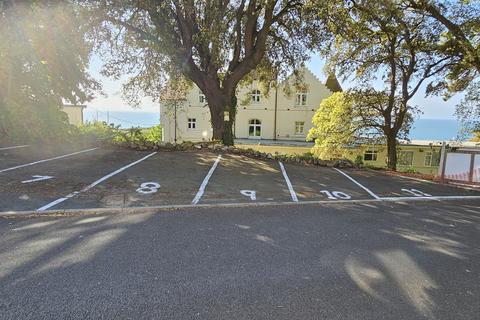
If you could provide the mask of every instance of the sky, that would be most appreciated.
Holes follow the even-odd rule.
[[[101,112],[112,111],[154,112],[159,113],[159,105],[148,98],[143,99],[140,109],[134,109],[125,102],[122,98],[121,90],[122,80],[116,80],[104,77],[100,73],[102,62],[100,56],[93,56],[90,65],[90,72],[92,76],[101,82],[106,97],[98,95],[95,99],[86,104],[91,113],[97,110]],[[454,114],[455,106],[462,98],[458,95],[453,97],[445,102],[441,97],[424,97],[425,88],[422,88],[412,99],[412,103],[420,108],[423,112],[418,118],[431,119],[454,119]],[[318,55],[312,55],[311,60],[307,63],[307,67],[323,82],[327,79],[323,72],[324,61]],[[343,88],[348,88],[353,85],[340,79],[339,80]]]

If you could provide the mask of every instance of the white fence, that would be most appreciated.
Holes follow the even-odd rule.
[[[442,181],[449,180],[466,182],[471,183],[480,183],[480,151],[461,151],[448,151],[443,158],[443,163],[441,167],[441,175]]]

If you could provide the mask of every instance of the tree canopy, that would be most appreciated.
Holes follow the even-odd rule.
[[[161,88],[165,85],[170,75],[180,73],[197,85],[205,95],[210,109],[214,139],[222,140],[226,144],[233,144],[232,126],[235,113],[235,97],[237,85],[254,70],[280,74],[299,67],[308,57],[307,45],[317,43],[318,25],[322,22],[310,11],[306,10],[305,1],[299,0],[277,0],[259,1],[255,0],[207,1],[184,0],[176,1],[80,1],[94,15],[98,18],[98,24],[101,28],[103,39],[111,43],[107,50],[113,53],[108,58],[104,71],[106,75],[117,77],[126,74],[132,75],[124,87],[133,102],[142,93],[157,98]]]
[[[326,21],[326,25],[332,36],[331,43],[323,52],[328,57],[330,72],[336,71],[342,76],[351,78],[356,84],[357,90],[363,90],[369,100],[376,96],[382,97],[384,105],[373,107],[372,112],[381,114],[382,122],[381,129],[385,137],[388,151],[388,166],[392,169],[396,169],[397,155],[397,140],[409,119],[416,109],[410,102],[424,84],[431,83],[450,66],[450,57],[439,54],[437,48],[441,35],[437,24],[433,23],[425,13],[405,11],[400,2],[390,0],[370,1],[345,1],[333,3],[319,11],[320,17]]]
[[[85,37],[85,33],[79,22],[79,14],[74,7],[65,3],[60,5],[46,1],[1,1],[0,6],[0,140],[39,139],[48,141],[59,136],[69,130],[66,115],[58,110],[63,102],[78,104],[90,99],[94,91],[99,89],[98,85],[86,72],[92,47]]]

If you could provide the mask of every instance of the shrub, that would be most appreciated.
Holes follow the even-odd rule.
[[[362,167],[364,163],[363,164],[363,159],[362,155],[357,155],[357,156],[354,161],[355,166],[360,167]]]
[[[145,134],[146,137],[146,141],[157,143],[161,141],[162,139],[162,129],[160,125],[159,125],[149,128]]]

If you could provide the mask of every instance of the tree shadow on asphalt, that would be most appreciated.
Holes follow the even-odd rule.
[[[371,319],[474,319],[478,314],[478,270],[480,251],[480,209],[474,204],[466,204],[426,202],[411,204],[342,204],[315,206],[194,210],[190,212],[169,212],[146,214],[3,220],[0,229],[0,311],[7,319],[46,318],[144,318],[275,319]]]

